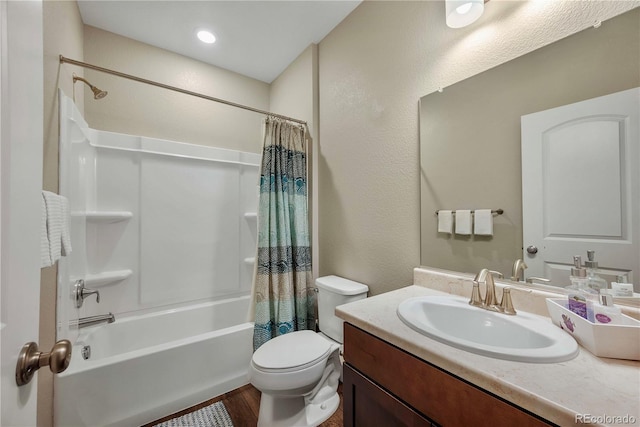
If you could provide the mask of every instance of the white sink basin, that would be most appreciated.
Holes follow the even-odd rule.
[[[452,346],[475,353],[496,358],[523,362],[548,363],[570,360],[578,354],[578,344],[571,336],[554,325],[544,317],[520,311],[514,316],[493,312],[469,305],[467,298],[452,296],[425,296],[405,300],[398,306],[397,313],[400,319],[411,328],[431,338]]]

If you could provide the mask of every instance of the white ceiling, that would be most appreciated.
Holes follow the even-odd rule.
[[[361,0],[319,1],[306,0],[290,1],[182,1],[87,1],[78,1],[83,23],[177,53],[269,83],[273,81],[310,43],[318,43],[359,4]],[[198,29],[209,29],[217,38],[216,44],[208,45],[201,42],[194,36]]]

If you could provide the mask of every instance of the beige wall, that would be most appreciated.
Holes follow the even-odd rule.
[[[271,83],[270,94],[270,111],[306,121],[308,125],[311,138],[311,148],[308,160],[309,168],[308,173],[310,177],[308,185],[309,191],[309,198],[310,224],[312,240],[312,256],[313,278],[318,277],[318,239],[312,238],[318,235],[318,228],[317,209],[318,203],[316,187],[317,180],[317,162],[318,156],[314,156],[318,148],[318,79],[318,45],[312,44],[302,53]]]
[[[82,76],[83,71],[74,67],[59,64],[59,54],[81,60],[83,56],[83,26],[76,1],[61,1],[47,0],[43,5],[44,59],[44,141],[43,176],[43,189],[54,192],[58,192],[58,103],[57,88],[62,88],[67,95],[71,96],[73,92],[72,72]],[[57,268],[53,266],[41,269],[40,329],[39,346],[43,351],[48,351],[56,341],[56,280]],[[49,369],[41,369],[38,373],[38,406],[37,422],[40,427],[53,426],[53,377]],[[83,111],[83,87],[77,87],[77,102],[79,109]]]
[[[422,98],[420,111],[422,212],[421,264],[472,273],[488,267],[509,276],[515,259],[523,257],[520,116],[640,86],[640,39],[639,34],[640,8],[604,22],[599,29],[590,28],[447,88],[441,93],[436,92]],[[504,215],[494,217],[494,237],[460,236],[437,233],[436,209],[503,208]]]
[[[210,101],[94,71],[88,69],[85,76],[94,85],[109,92],[108,96],[100,100],[94,100],[91,92],[87,90],[85,94],[85,117],[91,128],[115,132],[145,136],[250,152],[259,152],[261,148],[262,115]],[[265,110],[269,109],[269,85],[265,83],[124,37],[89,26],[84,27],[84,57],[86,62],[158,82],[256,108]]]
[[[412,269],[420,264],[419,160],[418,101],[420,97],[590,26],[598,19],[604,20],[637,6],[637,2],[488,2],[484,16],[475,24],[464,29],[453,30],[445,27],[443,2],[391,2],[365,1],[328,35],[319,45],[320,86],[319,211],[320,274],[336,274],[367,283],[374,295],[412,283]]]

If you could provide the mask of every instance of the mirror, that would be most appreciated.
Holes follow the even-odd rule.
[[[622,91],[640,86],[638,23],[640,19],[640,10],[635,9],[603,23],[600,28],[590,28],[496,67],[421,98],[420,106],[421,222],[421,265],[471,273],[484,268],[500,271],[509,279],[515,259],[523,258],[523,231],[520,116]],[[493,236],[466,236],[438,233],[436,211],[442,209],[504,209],[503,215],[494,215]],[[567,253],[566,265],[570,266],[573,253]],[[568,282],[553,285],[567,286]]]

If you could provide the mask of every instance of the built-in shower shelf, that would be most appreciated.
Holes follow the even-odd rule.
[[[244,214],[244,217],[247,219],[257,219],[257,213],[253,212],[248,212]]]
[[[242,261],[247,264],[251,264],[255,263],[255,258],[253,257],[248,257],[250,258],[246,258]]]
[[[96,222],[111,223],[123,221],[131,219],[133,217],[133,213],[129,211],[88,211],[86,212],[73,212],[71,216],[82,216],[86,217],[87,221]]]
[[[123,270],[106,271],[101,273],[93,274],[88,274],[83,277],[86,288],[92,288],[105,286],[119,282],[128,278],[133,274],[132,270],[127,269]],[[78,279],[76,278],[71,281],[74,282]]]

